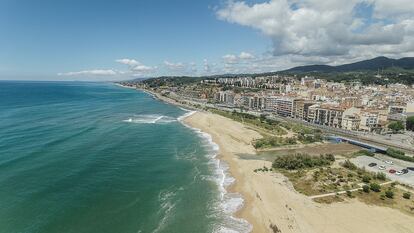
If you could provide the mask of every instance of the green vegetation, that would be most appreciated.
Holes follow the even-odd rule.
[[[254,141],[253,145],[256,149],[265,148],[275,147],[287,145],[293,145],[297,143],[296,138],[291,138],[273,137],[263,137],[265,138],[258,139]]]
[[[362,188],[365,193],[369,193],[370,191],[370,187],[367,185],[363,185]]]
[[[341,165],[344,167],[350,170],[357,170],[357,166],[351,162],[349,161],[351,160],[345,160],[343,164]]]
[[[371,176],[367,175],[365,175],[362,177],[362,181],[365,183],[369,183],[371,179]]]
[[[376,178],[377,179],[383,181],[387,180],[386,179],[386,177],[385,173],[381,172],[379,172],[375,174]]]
[[[381,190],[381,186],[379,184],[375,183],[371,183],[370,185],[370,189],[375,192],[380,192]]]
[[[231,119],[240,122],[267,130],[274,134],[279,135],[285,135],[286,131],[280,127],[280,122],[275,120],[268,119],[263,115],[259,117],[257,117],[253,115],[241,112],[237,112],[235,111],[231,112],[214,109],[208,109],[212,112]]]
[[[389,189],[390,190],[385,191],[385,196],[388,198],[392,199],[394,196],[394,192],[393,191]]]
[[[406,161],[413,162],[414,162],[414,157],[408,156],[402,151],[391,148],[388,148],[386,152],[387,155],[394,158]]]
[[[345,191],[359,188],[363,178],[364,179],[369,180],[370,183],[381,183],[381,181],[377,179],[377,174],[369,172],[363,169],[358,168],[349,161],[342,163],[348,168],[342,167],[332,167],[329,165],[316,168],[298,169],[297,170],[281,169],[276,170],[286,175],[292,183],[295,189],[296,190],[306,195],[315,195],[336,192]],[[318,197],[317,202],[324,202],[328,201],[328,203],[341,200],[341,198],[337,198],[333,199],[329,198],[327,199],[323,198],[319,200]],[[367,183],[361,192],[369,192],[371,191],[369,183]],[[352,192],[352,197],[355,195]],[[285,164],[291,164],[286,162]]]
[[[411,198],[411,194],[409,192],[405,192],[404,194],[403,192],[403,198],[406,199],[410,199]]]
[[[298,140],[305,144],[313,143],[317,142],[321,142],[323,139],[320,133],[316,133],[314,134],[300,135],[298,136]]]
[[[331,154],[322,155],[318,156],[312,156],[305,154],[296,154],[294,155],[287,155],[276,158],[272,165],[273,168],[283,169],[290,170],[295,170],[300,169],[317,167],[330,165],[334,160],[335,162],[335,157]]]
[[[411,116],[407,118],[406,123],[406,129],[412,131],[414,131],[414,116]]]
[[[392,130],[394,133],[398,133],[399,132],[405,128],[402,122],[401,121],[397,121],[395,122],[391,122],[388,126],[388,128]]]
[[[354,153],[355,156],[368,156],[372,157],[375,156],[375,153],[372,152],[368,150],[363,149],[361,150],[360,150]]]

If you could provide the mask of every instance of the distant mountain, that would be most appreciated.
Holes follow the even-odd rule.
[[[379,69],[385,69],[394,67],[403,69],[410,70],[414,69],[414,57],[409,57],[398,59],[393,59],[381,56],[382,57],[377,57],[373,59],[360,61],[358,62],[336,66],[322,65],[318,65],[298,66],[284,71],[287,72],[342,72],[363,71],[375,71]]]

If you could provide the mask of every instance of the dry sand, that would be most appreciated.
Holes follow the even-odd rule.
[[[258,133],[246,127],[242,124],[221,116],[209,113],[198,112],[185,119],[186,123],[211,135],[213,139],[220,147],[220,158],[229,164],[231,174],[236,178],[236,182],[229,191],[241,193],[245,200],[245,207],[236,214],[253,224],[253,232],[274,232],[268,227],[272,224],[276,225],[281,233],[291,232],[312,233],[397,233],[403,233],[414,232],[414,218],[399,211],[390,208],[375,206],[370,206],[356,200],[348,201],[343,203],[325,204],[314,203],[310,198],[296,192],[285,177],[277,173],[254,173],[253,169],[265,166],[270,167],[272,163],[261,160],[244,160],[239,158],[237,154],[254,154],[255,150],[251,145],[251,140],[261,137]]]

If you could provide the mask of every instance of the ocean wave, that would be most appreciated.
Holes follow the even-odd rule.
[[[155,115],[149,114],[147,115],[136,115],[133,117],[123,120],[123,122],[141,124],[163,124],[167,123],[176,122],[178,119],[172,117],[161,115]]]
[[[153,233],[157,233],[163,230],[166,226],[168,221],[173,215],[173,211],[177,203],[177,201],[175,197],[177,196],[177,192],[182,191],[181,187],[177,189],[174,188],[166,190],[161,191],[158,196],[158,199],[160,203],[160,208],[158,212],[158,214],[162,216],[161,220],[160,220],[158,225],[154,231],[153,232]]]
[[[229,173],[229,166],[225,162],[220,160],[216,158],[219,152],[219,147],[213,140],[210,134],[203,132],[199,129],[191,127],[185,124],[184,125],[190,128],[196,132],[205,143],[207,147],[208,152],[206,155],[212,161],[210,162],[214,169],[214,175],[209,177],[203,177],[205,178],[214,181],[218,186],[220,198],[220,203],[218,203],[218,207],[220,212],[224,214],[224,223],[222,224],[213,231],[216,233],[248,233],[252,231],[252,225],[244,219],[237,218],[232,215],[242,208],[244,203],[244,199],[240,194],[236,193],[231,193],[227,192],[226,188],[232,184],[235,180]]]
[[[179,121],[181,121],[190,116],[194,114],[195,112],[196,114],[196,111],[192,111],[183,109],[183,110],[187,112],[181,116],[176,119]]]

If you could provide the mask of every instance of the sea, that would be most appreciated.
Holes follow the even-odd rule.
[[[234,212],[241,208],[243,200],[240,195],[227,192],[225,188],[235,180],[227,173],[228,166],[216,158],[219,149],[209,135],[187,125],[181,120],[194,112],[159,101],[145,92],[121,87],[111,83],[0,81],[0,233],[140,233],[175,232],[179,233],[226,232],[249,232],[252,226],[244,220],[233,217]]]

